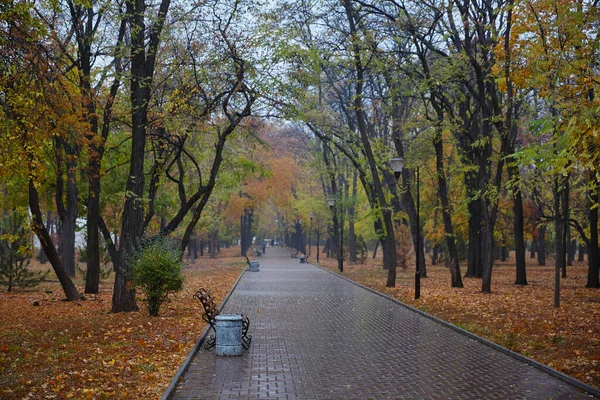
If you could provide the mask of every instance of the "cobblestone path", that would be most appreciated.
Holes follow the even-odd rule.
[[[301,264],[283,249],[268,247],[265,257],[260,258],[260,272],[246,272],[226,304],[223,312],[245,313],[251,320],[250,333],[253,337],[251,347],[239,357],[215,357],[215,349],[198,351],[173,394],[173,399],[370,399],[580,399],[592,397],[556,378],[406,308],[399,304],[309,264]]]

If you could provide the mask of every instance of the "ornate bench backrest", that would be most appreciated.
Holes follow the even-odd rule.
[[[205,313],[206,314],[202,316],[212,325],[214,323],[215,317],[219,314],[216,303],[215,303],[213,298],[208,290],[201,288],[193,297],[197,298],[202,304],[204,308]]]

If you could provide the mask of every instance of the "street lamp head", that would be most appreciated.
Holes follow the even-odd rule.
[[[334,208],[333,207],[335,203],[335,199],[330,197],[330,198],[327,199],[328,204],[330,208]]]
[[[396,179],[398,180],[401,174],[404,164],[404,159],[399,157],[397,157],[390,160],[392,168],[394,172]]]
[[[309,215],[310,220],[312,221],[313,217],[314,217],[314,213],[312,212],[310,212]]]

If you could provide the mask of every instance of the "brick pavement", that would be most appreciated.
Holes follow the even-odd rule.
[[[550,375],[489,347],[400,305],[309,264],[301,264],[285,250],[270,247],[260,261],[260,272],[246,272],[222,311],[248,314],[251,320],[250,332],[253,336],[251,348],[238,358],[216,357],[214,349],[198,351],[176,388],[172,399],[370,399],[580,399],[592,397]]]

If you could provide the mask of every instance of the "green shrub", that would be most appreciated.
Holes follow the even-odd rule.
[[[7,290],[11,291],[15,285],[23,288],[36,286],[48,276],[48,271],[44,272],[34,272],[27,270],[33,254],[31,243],[31,233],[27,226],[29,221],[27,213],[20,211],[15,211],[12,214],[0,217],[0,284],[7,286]]]
[[[157,316],[161,305],[167,300],[170,293],[181,290],[183,285],[183,281],[181,255],[179,248],[172,243],[169,238],[162,236],[156,236],[145,240],[141,243],[140,250],[135,253],[133,257],[133,281],[136,287],[140,289],[145,295],[144,301],[146,302],[150,315]]]

